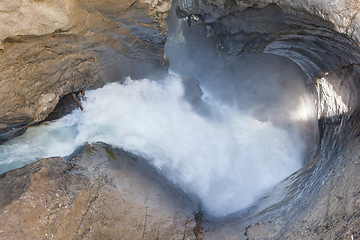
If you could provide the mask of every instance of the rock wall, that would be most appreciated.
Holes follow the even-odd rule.
[[[72,92],[101,86],[110,81],[119,81],[128,76],[139,78],[159,74],[166,72],[166,65],[163,48],[166,38],[166,18],[170,5],[170,1],[123,1],[107,0],[94,2],[65,0],[61,1],[47,1],[1,1],[0,6],[0,20],[7,23],[0,26],[0,40],[4,49],[0,51],[0,142],[22,133],[28,125],[44,120],[54,109],[60,98]]]
[[[358,213],[360,209],[359,184],[359,177],[356,173],[359,169],[360,140],[359,136],[360,88],[360,54],[358,28],[359,1],[233,1],[210,0],[198,1],[180,1],[177,11],[178,16],[190,18],[191,24],[206,24],[208,35],[214,37],[219,47],[225,49],[230,55],[238,55],[246,53],[259,52],[271,53],[287,57],[299,65],[308,76],[308,88],[312,91],[318,114],[320,135],[320,139],[316,157],[308,161],[310,164],[294,174],[274,188],[272,192],[253,207],[218,222],[204,234],[206,239],[355,239],[360,238]]]
[[[69,1],[65,0],[42,0],[38,1],[26,0],[5,0],[0,2],[0,22],[2,23],[0,27],[0,47],[4,48],[4,41],[7,37],[11,37],[19,35],[42,35],[51,33],[58,29],[66,28],[70,23],[68,13],[69,7]]]
[[[299,1],[304,4],[297,7],[298,2],[292,4],[283,2],[259,2],[260,4],[256,1],[251,3],[242,1],[236,2],[232,1],[202,1],[198,2],[186,1],[181,1],[177,9],[179,17],[198,16],[199,21],[192,21],[196,24],[206,24],[208,28],[209,34],[212,34],[218,43],[219,47],[225,49],[229,54],[234,55],[261,52],[274,54],[284,56],[289,58],[299,65],[308,76],[310,83],[314,77],[321,76],[337,69],[342,66],[347,66],[359,63],[360,56],[359,43],[355,38],[351,39],[350,35],[339,34],[339,28],[318,12],[314,11],[305,11],[312,6],[303,1]],[[323,7],[313,3],[313,10]],[[353,8],[351,12],[355,11],[359,8]],[[335,5],[340,8],[339,4]]]
[[[359,16],[360,6],[358,0],[344,0],[328,1],[322,0],[318,1],[310,0],[295,1],[287,0],[201,0],[197,1],[191,0],[184,0],[180,2],[178,12],[180,17],[188,16],[191,14],[195,14],[202,15],[204,20],[207,22],[212,22],[221,17],[225,16],[234,11],[243,11],[249,8],[263,8],[271,4],[279,6],[283,12],[299,14],[310,14],[318,17],[330,23],[334,29],[340,33],[349,34],[359,45],[360,41],[359,28],[360,20]]]
[[[319,99],[318,106],[321,110],[319,117],[320,139],[317,154],[310,164],[306,166],[275,187],[269,195],[265,197],[253,207],[220,221],[217,225],[206,233],[205,239],[324,239],[356,239],[360,237],[360,219],[358,214],[360,210],[359,177],[357,173],[360,169],[359,161],[360,151],[360,130],[358,122],[360,118],[359,98],[360,86],[358,81],[360,72],[360,66],[352,66],[348,68],[342,68],[317,81]]]

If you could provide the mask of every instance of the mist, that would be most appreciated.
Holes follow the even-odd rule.
[[[206,28],[202,26],[188,26],[186,22],[178,21],[170,18],[169,26],[170,30],[166,50],[170,64],[169,75],[163,79],[151,80],[147,79],[133,80],[128,77],[123,84],[115,83],[108,84],[102,88],[86,92],[87,100],[82,102],[85,111],[76,110],[61,119],[36,127],[30,128],[24,135],[0,145],[0,173],[44,157],[69,155],[86,143],[103,142],[130,152],[146,160],[172,183],[186,192],[199,198],[206,213],[215,216],[222,216],[239,211],[252,205],[278,183],[302,167],[306,155],[312,154],[315,140],[316,117],[313,102],[309,96],[305,77],[299,68],[289,60],[276,56],[261,54],[238,56],[229,56],[214,43]]]
[[[87,101],[83,102],[84,112],[77,110],[70,115],[46,125],[31,129],[24,135],[0,146],[1,155],[0,164],[15,162],[28,158],[58,155],[63,156],[69,154],[85,143],[104,142],[133,153],[147,160],[174,184],[187,192],[198,196],[208,213],[217,216],[223,216],[249,206],[271,187],[296,170],[301,166],[301,152],[297,149],[295,140],[284,130],[276,127],[270,122],[262,122],[244,113],[217,100],[207,93],[202,97],[203,105],[207,107],[213,117],[209,118],[195,111],[185,96],[183,80],[175,76],[170,76],[161,81],[153,81],[145,79],[138,81],[128,79],[123,85],[116,83],[109,84],[102,88],[87,93]]]
[[[297,146],[302,153],[303,159],[311,159],[318,141],[317,130],[317,116],[315,106],[315,100],[311,96],[310,90],[315,88],[308,82],[302,69],[293,62],[287,58],[270,54],[247,54],[236,56],[231,56],[215,42],[216,36],[211,32],[211,28],[203,25],[188,25],[188,21],[184,19],[178,19],[173,11],[168,20],[169,30],[167,43],[165,47],[170,64],[169,70],[184,79],[197,83],[203,91],[208,93],[224,104],[236,108],[260,121],[274,123],[278,128],[286,129],[293,138],[297,139]],[[193,103],[194,108],[199,108],[202,102]]]

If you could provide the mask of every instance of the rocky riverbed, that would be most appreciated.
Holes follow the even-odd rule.
[[[216,41],[219,48],[231,55],[240,55],[246,53],[271,53],[289,58],[303,70],[317,110],[319,139],[315,157],[306,160],[306,165],[274,188],[269,194],[252,207],[219,220],[206,222],[206,217],[199,219],[197,202],[174,187],[141,160],[128,153],[100,143],[86,146],[75,155],[66,159],[56,157],[44,159],[19,169],[12,170],[0,176],[2,188],[0,196],[0,239],[192,239],[360,239],[360,159],[359,99],[360,77],[360,33],[359,0],[320,1],[206,0],[196,1],[184,0],[177,4],[177,15],[193,25],[206,25],[207,34]],[[0,3],[0,19],[4,24],[0,28],[0,141],[5,141],[24,132],[29,125],[42,121],[53,111],[60,98],[77,91],[96,88],[113,81],[122,81],[127,75],[133,78],[154,77],[164,74],[168,64],[164,52],[167,30],[166,19],[171,6],[170,1],[120,1],[106,0],[93,2],[68,0],[18,1],[7,0]]]

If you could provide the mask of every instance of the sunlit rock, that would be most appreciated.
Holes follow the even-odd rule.
[[[11,37],[19,35],[42,35],[51,33],[58,29],[63,29],[69,27],[70,22],[68,13],[70,0],[44,0],[40,1],[24,0],[4,0],[0,2],[0,22],[2,23],[0,26],[0,47],[4,48],[4,41],[7,37]]]

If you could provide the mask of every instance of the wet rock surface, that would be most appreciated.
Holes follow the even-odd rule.
[[[3,25],[0,29],[0,39],[3,43],[4,50],[0,50],[0,110],[1,138],[5,140],[12,135],[6,133],[9,128],[17,128],[12,122],[18,123],[22,118],[27,118],[26,124],[31,124],[44,120],[57,104],[60,98],[72,92],[101,86],[108,82],[122,80],[128,76],[135,78],[161,74],[166,70],[163,48],[166,37],[166,18],[169,1],[151,1],[147,3],[140,1],[98,1],[91,3],[84,1],[67,1],[32,1],[3,1],[0,6],[4,9],[11,5],[7,11],[0,11],[0,19],[5,18],[13,11],[18,14],[13,20],[18,29]],[[16,23],[17,17],[22,19],[33,18],[37,21],[18,21],[19,22],[30,22],[28,26],[20,26]],[[65,19],[50,13],[55,10]],[[47,18],[54,17],[53,21],[44,21],[43,16]],[[39,25],[38,21],[47,23]],[[54,21],[62,22],[55,25]],[[37,12],[42,11],[43,15]]]
[[[359,91],[360,87],[359,12],[359,1],[260,1],[186,0],[181,2],[177,12],[179,17],[189,17],[193,24],[207,23],[209,35],[215,37],[220,46],[234,55],[250,52],[266,52],[288,57],[299,65],[308,76],[310,89],[314,94],[319,121],[320,137],[316,158],[308,160],[309,164],[275,187],[271,193],[251,208],[211,223],[203,234],[206,239],[360,239],[360,205],[359,172],[360,164]],[[2,191],[0,195],[0,238],[37,239],[46,238],[69,239],[99,239],[110,238],[133,239],[195,239],[194,202],[168,184],[146,165],[139,164],[129,155],[106,145],[96,144],[87,148],[70,161],[60,158],[45,159],[19,169],[8,172],[0,176]],[[0,36],[4,49],[0,53],[0,142],[26,131],[27,125],[43,120],[54,108],[62,96],[83,89],[94,88],[130,75],[134,78],[146,76],[156,68],[165,69],[163,46],[165,41],[166,27],[164,21],[170,2],[150,1],[146,2],[130,1],[114,4],[114,1],[78,2],[68,0],[58,12],[62,17],[55,23],[43,28],[36,28],[36,23],[17,28],[6,28]],[[14,2],[6,1],[1,3],[0,9],[11,5],[11,10],[23,12],[36,7],[37,1],[28,1],[26,6],[15,6]],[[55,1],[51,4],[44,0],[47,10],[63,2]],[[50,16],[41,14],[40,20]]]
[[[307,160],[309,164],[275,187],[270,194],[250,208],[219,221],[204,234],[206,239],[359,239],[359,208],[360,199],[358,195],[359,181],[357,160],[359,156],[359,81],[360,77],[359,68],[360,60],[358,38],[350,33],[344,23],[348,19],[354,25],[359,3],[343,1],[329,3],[304,1],[290,3],[286,1],[184,1],[180,2],[177,12],[179,17],[188,18],[196,15],[200,20],[191,24],[207,25],[208,35],[213,37],[220,47],[232,55],[240,55],[245,53],[262,52],[285,56],[297,63],[308,77],[308,86],[313,95],[317,110],[319,122],[320,138],[317,153],[314,158]],[[343,13],[349,15],[338,21],[335,9],[344,8]]]
[[[325,131],[321,145],[324,149],[317,156],[314,162],[293,175],[280,184],[266,197],[260,201],[258,205],[243,212],[229,217],[205,235],[205,239],[336,239],[356,239],[360,237],[359,230],[359,221],[360,199],[358,193],[360,176],[356,173],[360,170],[358,162],[360,152],[359,145],[359,129],[357,122],[359,118],[358,110],[352,116],[343,117],[339,124],[329,123],[325,125]],[[277,204],[270,203],[276,198]],[[332,150],[329,150],[330,144]]]
[[[95,144],[87,146],[76,156],[69,161],[58,157],[44,159],[16,170],[10,171],[0,176],[2,191],[0,198],[0,239],[6,239],[151,239],[195,239],[194,230],[196,226],[194,217],[197,207],[194,201],[170,185],[153,170],[139,159],[127,153],[104,144]]]
[[[348,37],[330,29],[325,22],[308,15],[300,18],[293,14],[289,14],[282,12],[280,8],[273,5],[270,5],[264,8],[251,8],[242,12],[235,12],[221,19],[210,25],[220,46],[224,48],[232,55],[238,55],[244,53],[261,52],[274,54],[287,57],[299,65],[310,79],[334,70],[341,66],[347,66],[358,63],[360,58],[360,52],[357,48],[357,44]]]
[[[186,17],[192,14],[199,15],[204,22],[212,22],[233,12],[238,11],[245,11],[251,8],[261,9],[273,5],[280,7],[283,12],[296,14],[301,16],[303,14],[307,15],[309,14],[319,19],[322,19],[329,23],[331,28],[341,33],[347,34],[359,43],[359,2],[356,0],[338,0],[329,2],[323,0],[319,1],[305,0],[300,1],[282,0],[237,0],[233,1],[229,0],[201,0],[197,1],[191,0],[181,0],[177,12],[179,17]]]
[[[15,119],[10,118],[6,118],[6,117],[2,119],[2,123],[0,125],[0,143],[7,141],[7,140],[12,138],[23,134],[26,130],[31,120],[28,116],[24,116],[18,115]]]
[[[288,11],[280,3],[277,5],[272,4],[260,5],[250,5],[246,8],[233,7],[229,8],[230,14],[226,11],[215,18],[209,18],[206,23],[208,30],[208,34],[212,34],[215,39],[218,43],[219,47],[225,49],[230,55],[238,55],[248,53],[269,53],[287,57],[299,65],[308,76],[310,80],[314,78],[337,69],[341,66],[347,66],[360,63],[360,51],[358,47],[358,43],[352,39],[350,35],[340,34],[334,29],[332,25],[323,18],[311,12],[301,12],[298,8],[298,12]],[[227,2],[211,4],[207,2],[203,7],[198,9],[191,1],[182,1],[178,9],[187,14],[179,15],[183,17],[193,14],[204,16],[208,15],[209,8],[215,4],[225,5]]]

